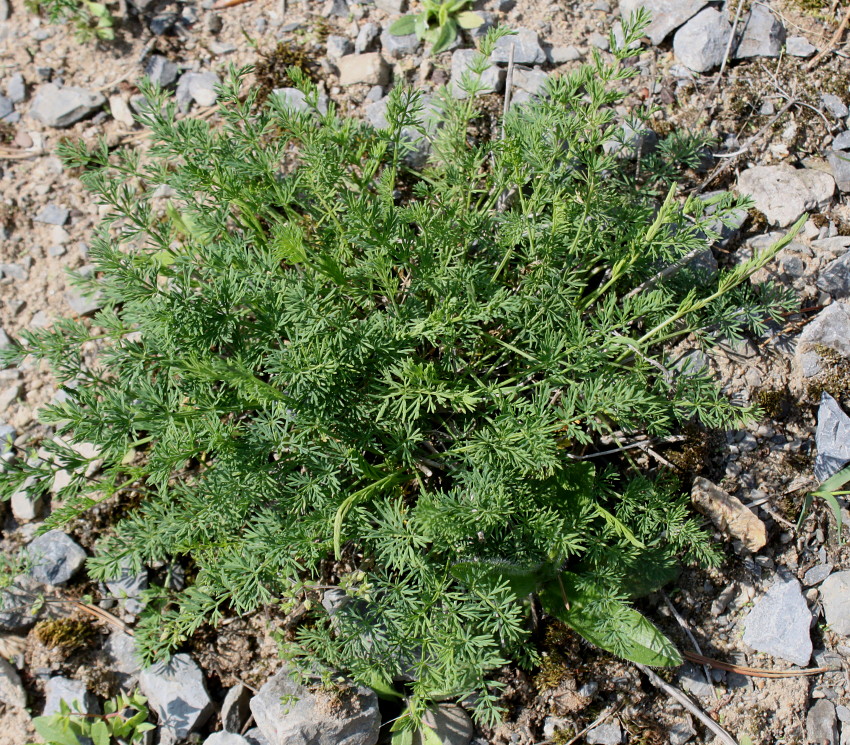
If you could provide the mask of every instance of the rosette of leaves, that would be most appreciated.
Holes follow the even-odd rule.
[[[458,29],[473,29],[483,25],[484,19],[477,13],[465,9],[471,5],[471,0],[423,0],[421,12],[414,14],[408,14],[396,20],[390,27],[389,32],[394,35],[406,35],[415,34],[421,40],[432,45],[432,53],[437,54],[448,48],[457,39]]]
[[[678,195],[674,176],[702,161],[708,138],[672,133],[653,150],[624,157],[629,131],[614,116],[634,68],[622,65],[649,19],[642,11],[632,18],[610,65],[594,51],[589,64],[551,81],[540,101],[510,108],[496,136],[470,137],[489,57],[502,30],[489,30],[461,83],[468,96],[460,101],[444,90],[430,106],[438,122],[425,125],[422,96],[398,87],[389,95],[385,130],[320,109],[317,88],[294,70],[307,110],[295,110],[273,95],[263,107],[245,86],[249,69],[233,70],[221,91],[221,124],[178,116],[168,95],[142,84],[147,106],[139,116],[155,140],[148,153],[66,142],[60,153],[110,210],[90,245],[96,275],[76,279],[105,303],[91,321],[64,319],[45,329],[28,329],[0,358],[17,363],[29,356],[49,362],[65,395],[40,411],[57,436],[6,465],[0,492],[7,499],[25,482],[31,495],[48,491],[59,468],[68,474],[44,528],[55,527],[110,499],[125,501],[126,516],[99,543],[87,571],[97,581],[157,563],[191,563],[192,584],[179,593],[163,589],[148,604],[134,638],[148,660],[165,656],[203,625],[272,604],[302,621],[283,651],[308,667],[319,664],[408,702],[395,734],[404,742],[431,703],[449,698],[469,700],[478,721],[499,721],[499,686],[491,673],[509,662],[533,667],[531,606],[540,607],[601,648],[648,665],[676,665],[680,658],[672,644],[631,603],[672,578],[683,562],[710,563],[717,558],[674,479],[640,473],[628,456],[634,444],[668,436],[684,425],[736,426],[754,413],[724,397],[707,370],[677,369],[670,344],[689,336],[705,345],[761,332],[793,304],[786,295],[749,281],[795,234],[710,277],[692,261],[749,202],[726,193],[703,199]],[[94,444],[102,469],[94,475],[73,442]],[[343,600],[323,606],[318,593],[337,584]],[[427,165],[414,171],[409,153],[429,147]]]

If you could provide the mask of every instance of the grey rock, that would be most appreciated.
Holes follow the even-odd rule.
[[[336,60],[343,56],[352,53],[354,48],[351,40],[344,36],[336,35],[328,35],[326,42],[326,54],[329,59]]]
[[[821,103],[835,118],[842,119],[847,117],[850,112],[847,105],[836,95],[828,93],[823,93],[821,96]]]
[[[163,88],[168,88],[174,85],[177,80],[179,70],[177,64],[169,60],[164,55],[151,55],[148,59],[145,65],[145,75],[149,78],[151,82]]]
[[[700,698],[708,698],[713,696],[714,689],[706,679],[702,668],[691,663],[687,663],[680,668],[677,677],[678,681],[681,687],[686,691]]]
[[[26,98],[26,84],[22,74],[20,73],[16,73],[9,78],[6,88],[6,93],[9,99],[14,103],[22,103]]]
[[[817,454],[814,467],[814,475],[821,483],[839,471],[850,459],[850,418],[844,412],[836,400],[828,393],[823,391],[819,405],[816,435]]]
[[[816,743],[822,745],[838,745],[838,731],[835,705],[826,699],[819,699],[807,713],[806,724],[807,742]]]
[[[764,213],[770,223],[785,227],[791,224],[805,212],[812,209],[825,210],[829,204],[835,189],[835,181],[829,174],[809,169],[798,169],[785,165],[777,166],[757,166],[748,169],[741,174],[738,181],[738,191],[743,194],[751,194],[757,209]]]
[[[624,20],[628,18],[634,10],[643,7],[650,11],[652,19],[646,33],[654,45],[660,44],[667,35],[690,19],[707,4],[704,0],[621,0],[619,5],[621,16]]]
[[[365,100],[371,103],[376,102],[380,100],[384,97],[384,87],[375,85],[377,86],[372,86],[366,96]]]
[[[373,53],[345,55],[338,60],[339,80],[341,86],[347,86],[361,83],[371,85],[387,85],[390,80],[390,68],[380,53],[374,52]]]
[[[387,28],[381,34],[380,39],[382,50],[387,56],[396,59],[409,55],[415,54],[419,49],[421,42],[415,34],[403,35],[395,35],[390,33]]]
[[[10,499],[10,504],[13,515],[19,522],[27,522],[35,519],[40,516],[43,508],[43,496],[40,490],[36,488],[36,479],[30,475],[12,495]]]
[[[372,22],[367,22],[361,26],[354,43],[354,50],[355,54],[361,54],[372,51],[376,41],[381,33],[381,28],[379,24]]]
[[[5,121],[9,121],[11,118],[14,111],[14,104],[10,98],[0,95],[0,120]]]
[[[850,192],[850,152],[832,150],[827,155],[827,159],[831,169],[836,184],[841,192],[846,193]]]
[[[610,48],[610,41],[609,37],[598,32],[593,32],[589,38],[589,41],[592,46],[603,51],[608,51]]]
[[[656,147],[658,140],[657,134],[641,122],[633,122],[625,121],[614,137],[603,144],[603,150],[607,153],[614,153],[620,157],[635,158],[639,152],[645,155],[651,152]]]
[[[817,48],[812,45],[804,36],[788,36],[786,39],[785,48],[788,55],[797,57],[806,58],[810,57],[817,52]]]
[[[148,588],[148,576],[146,568],[138,573],[133,573],[128,567],[124,567],[121,574],[118,578],[105,582],[106,586],[111,594],[120,601],[122,608],[133,615],[138,615],[145,606],[138,599],[143,591]]]
[[[798,339],[795,354],[796,365],[801,368],[805,378],[820,372],[818,347],[825,347],[846,358],[850,358],[850,304],[836,301],[820,312],[806,326]]]
[[[231,43],[218,41],[213,41],[209,43],[209,49],[215,56],[224,56],[236,52],[238,48],[236,45]]]
[[[259,728],[255,727],[246,732],[244,736],[250,745],[270,745],[269,741],[262,733]]]
[[[327,0],[327,1],[322,9],[322,15],[326,17],[335,17],[344,18],[348,16],[350,12],[346,0]]]
[[[103,297],[101,292],[97,291],[89,295],[76,287],[63,293],[64,298],[69,307],[76,316],[89,316],[102,307],[103,303]]]
[[[403,13],[408,9],[408,0],[375,0],[375,6],[386,13],[393,15]]]
[[[212,72],[208,71],[199,73],[190,73],[188,80],[188,91],[190,96],[199,106],[206,107],[211,106],[216,102],[218,95],[216,88],[221,82],[218,76]],[[181,83],[185,76],[181,76]]]
[[[240,732],[250,715],[249,702],[253,692],[241,683],[229,688],[221,707],[221,720],[223,730],[230,732]]]
[[[224,731],[222,732],[217,732],[212,734],[204,741],[204,745],[251,745],[250,741],[237,733]]]
[[[615,720],[598,725],[585,734],[585,742],[591,745],[619,745],[622,741],[623,733],[619,722]]]
[[[678,722],[671,726],[668,732],[668,738],[670,745],[683,745],[693,739],[697,734],[689,720],[682,722]]]
[[[474,57],[478,54],[476,50],[460,49],[453,52],[451,62],[451,76],[450,87],[455,98],[462,99],[468,95],[460,87],[463,76],[467,74],[474,75],[468,71]],[[481,88],[478,95],[501,91],[504,86],[505,70],[494,65],[486,69],[481,76],[480,81]]]
[[[514,64],[530,65],[546,63],[546,55],[540,44],[538,34],[533,30],[526,28],[517,28],[517,34],[503,37],[498,41],[490,58],[491,62],[508,64],[510,56],[510,49],[514,46]]]
[[[0,456],[5,455],[12,451],[12,444],[17,434],[15,428],[0,420]],[[3,349],[2,345],[0,345],[0,349]]]
[[[0,656],[0,701],[10,706],[22,709],[26,707],[26,694],[18,674],[14,667],[5,659]]]
[[[560,46],[550,48],[547,52],[547,59],[553,64],[563,64],[568,62],[581,60],[583,57],[582,53],[574,46]]]
[[[27,547],[27,551],[30,561],[30,575],[37,581],[45,584],[60,585],[70,580],[83,565],[86,558],[86,552],[71,537],[59,530],[52,530],[35,538]]]
[[[474,28],[469,30],[469,33],[472,39],[480,39],[484,37],[489,29],[495,27],[497,24],[497,19],[495,15],[488,11],[477,11],[477,13],[484,22]]]
[[[57,258],[66,255],[67,251],[64,246],[56,244],[48,247],[48,254],[50,257]]]
[[[744,22],[743,30],[733,55],[737,59],[756,57],[778,57],[782,52],[785,42],[786,32],[784,27],[771,11],[762,5],[753,5],[748,17]]]
[[[517,89],[526,91],[533,95],[539,95],[543,93],[548,80],[548,74],[538,69],[531,69],[520,67],[515,67],[513,74],[513,84]]]
[[[673,43],[675,58],[694,72],[706,72],[721,64],[725,56],[725,51],[732,28],[730,23],[723,14],[712,8],[706,8],[691,19],[675,33]]]
[[[811,568],[804,574],[803,583],[806,586],[814,586],[819,584],[825,580],[830,574],[833,568],[833,564],[820,564]]]
[[[836,705],[836,713],[839,720],[843,723],[850,723],[850,708],[844,705]]]
[[[845,636],[850,636],[850,570],[831,574],[820,587],[821,600],[827,624],[835,633]]]
[[[11,347],[11,341],[4,329],[0,328],[0,350],[4,350]]]
[[[28,272],[29,263],[0,263],[0,275],[11,278],[23,281],[27,280],[29,276],[29,270]]]
[[[95,696],[88,692],[84,682],[60,676],[54,676],[47,680],[45,687],[45,700],[43,716],[60,713],[60,704],[63,700],[73,711],[88,714],[100,713],[100,707]],[[74,702],[78,706],[73,706]]]
[[[678,359],[672,367],[675,370],[681,375],[685,376],[694,375],[704,370],[708,367],[708,358],[706,354],[699,350],[692,350]]]
[[[213,711],[214,707],[206,689],[203,673],[197,664],[187,654],[177,654],[167,663],[158,663],[142,671],[139,677],[139,687],[143,694],[148,697],[150,706],[157,714],[161,730],[161,744],[164,736],[171,743],[184,739],[196,728],[204,724]]]
[[[106,103],[105,97],[99,93],[76,87],[61,87],[54,83],[46,83],[38,88],[30,108],[30,115],[34,118],[47,126],[57,128],[65,128],[91,115]]]
[[[37,606],[33,604],[35,599],[42,589],[29,575],[18,575],[14,580],[12,584],[0,591],[0,630],[8,632],[23,632],[35,625],[38,615]]]
[[[42,223],[56,225],[63,225],[67,222],[70,212],[67,208],[61,207],[55,204],[50,203],[43,208],[36,216],[34,220]]]
[[[156,36],[163,36],[172,30],[178,20],[178,14],[171,12],[165,12],[154,15],[150,20],[148,24],[150,31]]]
[[[847,130],[837,135],[833,140],[832,145],[833,150],[850,150],[850,130]]]
[[[473,727],[470,718],[461,707],[451,704],[441,704],[428,710],[423,717],[423,723],[432,729],[436,734],[440,742],[444,745],[468,745],[473,736]],[[418,731],[413,737],[413,745],[424,745],[424,740]]]
[[[8,0],[0,0],[0,22],[3,22],[9,19],[10,13],[10,5]]]
[[[764,596],[758,600],[744,621],[746,628],[743,639],[746,644],[756,650],[793,663],[800,666],[808,665],[812,652],[812,643],[810,637],[811,613],[801,592],[801,585],[797,580],[784,581],[780,579],[775,582]]]
[[[818,288],[828,293],[835,299],[850,297],[850,251],[843,256],[834,260],[825,266],[820,272],[816,284]]]
[[[291,669],[284,667],[265,683],[258,693],[251,699],[250,707],[258,727],[271,745],[374,745],[378,738],[381,718],[375,693],[371,690],[362,686],[351,686],[341,701],[331,710],[327,707],[326,696],[293,680]]]
[[[120,631],[113,631],[104,644],[104,650],[108,656],[111,669],[122,675],[122,689],[134,687],[141,669],[140,663],[136,653],[136,648],[134,638]]]
[[[272,90],[271,95],[281,102],[284,107],[294,109],[295,111],[306,112],[310,110],[305,94],[297,88],[281,88]],[[327,113],[328,98],[326,94],[320,93],[317,100],[317,109],[322,114]]]

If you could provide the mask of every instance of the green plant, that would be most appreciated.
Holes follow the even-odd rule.
[[[80,41],[103,40],[114,40],[114,20],[106,4],[90,0],[26,0],[26,5],[31,12],[45,14],[51,23],[69,23],[73,26]]]
[[[2,356],[15,363],[30,355],[49,362],[68,397],[40,411],[63,439],[44,440],[41,461],[17,458],[0,485],[6,498],[28,477],[32,493],[48,489],[59,467],[73,474],[45,528],[57,526],[103,501],[132,495],[138,505],[100,542],[87,570],[97,580],[179,557],[193,565],[194,584],[149,603],[134,637],[146,659],[163,657],[205,623],[271,603],[301,608],[304,621],[283,653],[308,669],[320,664],[408,702],[399,732],[416,729],[431,702],[468,696],[478,720],[498,721],[499,686],[489,674],[509,661],[533,666],[529,618],[535,592],[545,609],[606,650],[652,664],[676,664],[676,649],[628,603],[673,577],[678,563],[717,559],[673,480],[639,475],[628,457],[635,437],[663,438],[686,423],[720,427],[743,421],[754,412],[728,402],[705,371],[674,372],[666,349],[688,334],[705,344],[757,330],[792,305],[782,293],[747,282],[799,230],[712,280],[688,262],[748,200],[731,196],[677,198],[675,173],[700,161],[707,137],[667,136],[653,153],[629,153],[628,132],[613,112],[634,69],[621,64],[649,19],[642,11],[624,26],[624,43],[609,65],[597,54],[575,73],[550,80],[546,98],[508,111],[497,137],[472,138],[480,80],[501,30],[490,30],[463,81],[464,101],[441,92],[437,128],[424,128],[421,96],[397,87],[389,97],[385,131],[318,108],[318,91],[297,69],[289,72],[306,96],[307,110],[293,110],[277,97],[259,109],[255,90],[242,93],[248,70],[232,71],[221,91],[223,124],[180,118],[167,94],[142,84],[148,107],[139,115],[155,140],[145,161],[138,151],[66,142],[60,153],[111,210],[90,245],[98,276],[77,279],[105,303],[92,322],[62,319],[51,328],[27,330]],[[63,442],[93,442],[103,465],[96,476],[84,478],[89,462]],[[430,138],[430,161],[420,172],[405,165],[421,138]],[[316,593],[337,584],[345,596],[331,614],[316,602]],[[161,184],[174,190],[169,210],[160,208],[151,196]]]
[[[130,745],[144,741],[144,733],[154,728],[153,724],[148,722],[149,712],[146,705],[147,699],[138,692],[129,696],[122,694],[105,702],[103,714],[89,714],[81,712],[79,703],[75,701],[69,706],[64,700],[60,701],[60,711],[54,714],[35,717],[32,722],[37,732],[48,745],[79,745],[87,739],[95,745]]]
[[[432,53],[437,54],[448,48],[455,41],[459,29],[472,29],[481,26],[484,20],[479,14],[465,9],[471,5],[471,0],[422,0],[422,8],[419,13],[405,15],[395,21],[389,28],[389,32],[394,35],[404,35],[415,34],[421,40],[432,44]]]
[[[808,513],[815,498],[823,499],[830,507],[835,518],[839,545],[843,544],[842,523],[842,508],[837,498],[850,496],[850,489],[845,488],[850,482],[850,466],[847,466],[826,480],[815,490],[806,495],[797,523],[797,530],[799,530]]]

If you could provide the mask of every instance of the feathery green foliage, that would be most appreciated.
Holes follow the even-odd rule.
[[[668,342],[697,333],[705,344],[740,334],[787,308],[787,300],[747,279],[776,254],[783,242],[710,279],[687,263],[747,201],[730,196],[679,199],[671,179],[677,167],[699,163],[705,138],[678,136],[638,162],[605,144],[618,137],[631,149],[613,108],[622,98],[616,87],[635,73],[624,61],[648,18],[637,14],[611,66],[598,57],[570,75],[553,79],[540,103],[512,108],[493,139],[472,138],[480,73],[501,31],[490,31],[465,83],[466,100],[440,95],[437,128],[424,128],[420,95],[396,88],[389,98],[385,130],[318,110],[316,89],[296,72],[310,110],[296,111],[274,96],[258,111],[254,91],[240,97],[247,70],[233,71],[222,92],[222,126],[176,117],[174,105],[149,85],[142,88],[151,106],[140,116],[156,141],[148,155],[66,144],[61,155],[111,209],[90,248],[99,275],[86,281],[105,303],[91,324],[72,320],[25,333],[10,362],[32,355],[50,362],[66,396],[41,414],[66,442],[92,442],[104,464],[98,477],[85,478],[88,461],[62,442],[45,443],[49,458],[14,461],[1,488],[7,498],[24,479],[47,491],[58,467],[74,473],[47,528],[130,489],[139,504],[99,546],[88,572],[100,579],[176,557],[195,567],[194,583],[145,614],[135,637],[149,659],[164,656],[202,624],[278,601],[289,608],[328,582],[345,587],[346,596],[330,614],[313,601],[289,654],[339,670],[384,692],[402,686],[410,703],[405,721],[416,727],[430,701],[473,695],[478,719],[497,720],[498,686],[487,676],[509,660],[533,665],[527,598],[536,592],[545,609],[603,648],[649,664],[674,664],[679,655],[657,630],[630,607],[629,600],[670,580],[682,560],[710,562],[716,557],[673,483],[638,476],[609,457],[593,457],[641,435],[663,437],[692,420],[714,427],[738,423],[752,413],[727,401],[706,372],[672,369]],[[431,141],[428,165],[411,170],[412,132]],[[168,210],[159,209],[153,194],[162,185],[174,190]]]

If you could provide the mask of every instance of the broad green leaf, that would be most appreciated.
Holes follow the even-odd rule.
[[[814,497],[818,497],[824,499],[832,510],[837,523],[838,541],[840,546],[843,541],[841,506],[836,497],[837,494],[844,494],[843,488],[850,482],[850,465],[824,481],[815,491],[808,493],[805,497],[797,523],[797,529],[799,530],[812,504]]]
[[[484,22],[484,18],[476,12],[470,11],[465,11],[458,14],[456,17],[457,24],[464,29],[473,29],[481,26]]]
[[[61,720],[54,715],[36,717],[32,720],[35,728],[39,735],[48,743],[59,745],[80,745],[79,739],[71,730],[67,720]]]
[[[394,732],[391,738],[391,745],[413,745],[413,732],[410,730],[404,730],[395,732]]]
[[[545,567],[541,564],[537,564],[530,567],[523,567],[505,562],[485,561],[461,562],[452,566],[449,572],[458,580],[470,586],[484,584],[491,588],[501,585],[506,582],[515,596],[520,599],[538,591],[545,576]]]
[[[576,575],[564,571],[555,581],[549,582],[540,594],[541,603],[548,612],[569,626],[592,644],[631,661],[655,667],[682,665],[682,659],[675,647],[655,626],[637,611],[618,601],[607,601],[605,616],[597,615],[596,603],[600,598],[598,594],[579,590]]]
[[[435,730],[428,726],[429,725],[422,724],[419,732],[421,736],[421,741],[422,745],[445,745]]]
[[[94,745],[110,745],[110,734],[108,726],[104,720],[98,720],[91,727],[89,735]]]
[[[457,34],[457,29],[456,24],[453,19],[447,19],[445,23],[439,27],[439,32],[433,44],[432,53],[437,54],[448,48],[455,39]]]
[[[675,557],[662,548],[648,550],[625,562],[626,567],[625,574],[627,578],[621,588],[622,592],[632,598],[644,597],[652,592],[656,591],[677,578],[680,572],[680,566]]]
[[[416,16],[411,14],[400,17],[389,28],[389,34],[400,36],[409,35],[415,33],[416,29]]]
[[[644,544],[638,540],[631,530],[620,520],[617,517],[597,503],[594,503],[593,506],[596,512],[620,535],[637,548],[642,549],[646,548]]]
[[[414,30],[418,38],[424,40],[428,31],[428,26],[426,13],[419,13],[415,18]]]
[[[401,694],[394,689],[390,681],[382,676],[375,670],[371,675],[368,684],[380,698],[393,700],[401,698]]]

